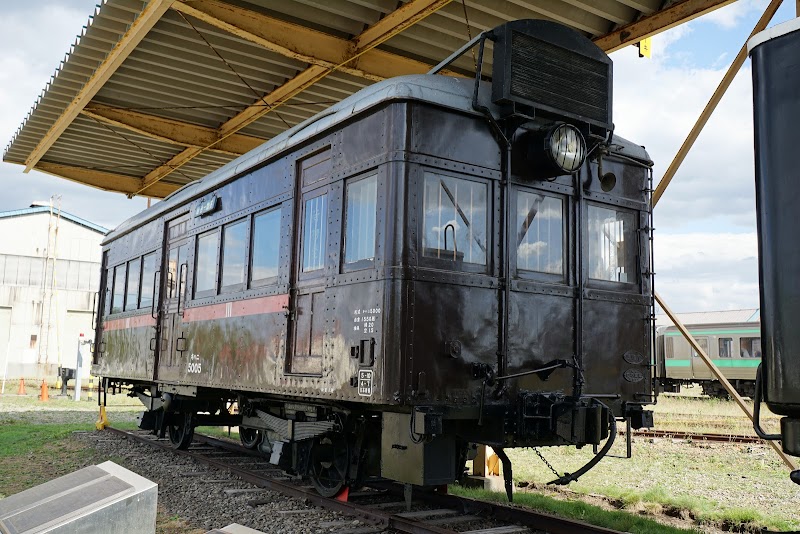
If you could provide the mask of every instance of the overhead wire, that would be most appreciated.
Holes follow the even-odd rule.
[[[180,16],[197,34],[205,43],[249,90],[267,107],[275,113],[288,128],[291,127],[287,121],[276,111],[274,111],[274,106],[268,103],[265,99],[263,95],[254,89],[222,55],[206,38],[186,16],[180,11],[176,11]]]

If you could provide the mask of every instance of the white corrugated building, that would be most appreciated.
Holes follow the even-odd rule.
[[[695,326],[700,325],[733,323],[760,322],[760,310],[757,308],[749,308],[747,309],[691,312],[679,313],[676,314],[679,320],[685,325],[690,325]],[[673,321],[665,314],[656,314],[656,326],[660,327],[673,326]]]
[[[73,215],[46,205],[35,204],[28,208],[0,213],[0,372],[5,379],[54,377],[59,365],[75,368],[80,333],[91,339],[92,303],[99,284],[101,253],[100,242],[109,230]]]

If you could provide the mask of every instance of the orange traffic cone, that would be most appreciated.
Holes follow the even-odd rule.
[[[41,390],[39,398],[40,401],[48,401],[49,399],[49,394],[48,387],[45,380],[43,378],[41,386]]]
[[[26,395],[26,392],[24,378],[20,378],[17,394],[17,395],[22,396]]]

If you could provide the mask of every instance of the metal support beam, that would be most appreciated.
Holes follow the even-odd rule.
[[[140,178],[103,171],[39,161],[34,169],[41,172],[107,191],[124,193],[129,196],[138,194],[141,181]],[[159,183],[149,189],[146,195],[156,198],[162,198],[177,190],[180,186],[163,183]]]
[[[705,126],[747,57],[747,41],[755,34],[765,29],[768,24],[781,4],[783,0],[772,0],[742,46],[737,55],[693,127],[657,186],[652,196],[652,206],[656,205],[683,162],[686,156]]]
[[[106,57],[75,97],[43,137],[25,161],[25,174],[31,170],[103,86],[169,8],[174,0],[150,0],[116,45]]]
[[[712,373],[720,382],[739,406],[752,422],[754,419],[753,412],[711,359],[692,336],[685,326],[668,306],[664,302],[656,292],[655,299],[659,305],[673,322],[693,349],[710,369]],[[767,441],[786,465],[793,470],[797,468],[792,459],[787,455],[783,451],[779,444],[774,441]]]
[[[369,45],[357,43],[234,5],[214,0],[181,0],[172,5],[173,9],[258,45],[275,53],[307,63],[331,69],[337,69],[348,74],[374,81],[400,75],[424,73],[429,67],[427,63],[372,48],[378,44]],[[348,60],[353,54],[353,50],[365,49],[357,61]],[[421,7],[416,7],[414,11],[425,12]],[[402,12],[402,8],[386,17]]]
[[[361,57],[379,44],[451,2],[453,0],[412,0],[396,10],[401,14],[394,16],[388,15],[368,28],[349,42],[350,47],[349,51],[338,64],[331,67],[314,64],[257,101],[252,105],[221,125],[217,132],[218,141],[200,149],[188,148],[163,165],[150,172],[141,182],[138,194],[148,189],[175,170],[188,162],[204,150],[210,148],[271,111],[287,100],[309,87],[332,72]],[[429,68],[427,64],[421,72],[425,72]],[[185,4],[181,3],[178,9],[182,9]]]
[[[218,141],[216,129],[188,123],[173,119],[169,119],[137,111],[123,109],[96,103],[92,103],[80,113],[84,115],[110,125],[124,128],[154,139],[187,147],[205,147],[213,144],[212,150],[236,156],[241,155],[262,144],[265,140],[260,138],[241,134],[234,134],[223,140]]]
[[[615,51],[662,32],[734,2],[735,0],[679,0],[668,7],[640,19],[636,21],[618,28],[606,35],[597,38],[593,41],[601,48],[608,53]]]

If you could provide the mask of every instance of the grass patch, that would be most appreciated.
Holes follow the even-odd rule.
[[[699,530],[677,528],[659,523],[655,520],[621,511],[605,510],[599,507],[577,500],[562,500],[549,497],[537,493],[517,492],[514,496],[514,504],[607,528],[637,534],[684,534],[688,532],[697,533]],[[505,494],[478,489],[460,487],[455,485],[450,487],[452,493],[462,496],[485,501],[506,502]]]
[[[0,425],[0,458],[27,453],[31,455],[40,451],[55,442],[65,438],[75,431],[89,431],[94,429],[86,424],[62,424],[44,425],[13,423],[5,423]]]
[[[764,514],[748,508],[721,508],[717,502],[702,498],[685,496],[673,496],[661,487],[638,491],[609,486],[601,489],[601,493],[609,498],[615,506],[630,510],[656,510],[666,515],[683,518],[699,525],[713,525],[723,530],[737,532],[761,532],[765,528],[779,531],[792,530],[797,524]]]

